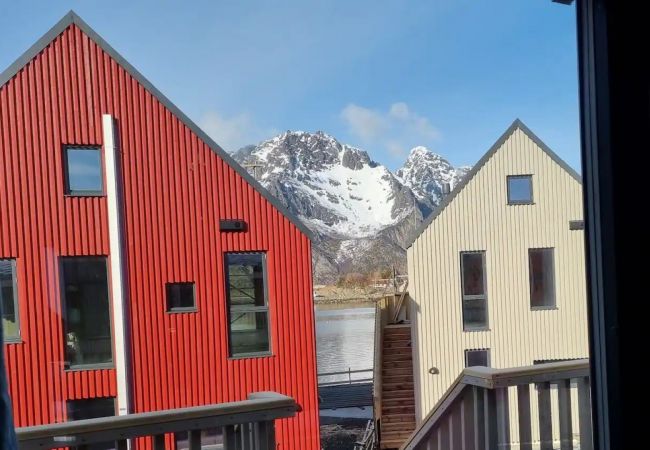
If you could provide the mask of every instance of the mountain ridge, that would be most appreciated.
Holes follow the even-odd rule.
[[[254,177],[311,230],[314,236],[313,257],[315,282],[319,284],[331,284],[352,273],[376,272],[394,267],[403,274],[406,270],[405,247],[411,234],[441,200],[443,184],[448,183],[453,187],[466,172],[466,168],[455,168],[443,157],[421,146],[412,148],[403,166],[394,173],[371,158],[367,151],[341,142],[324,132],[287,131],[255,145],[245,146],[233,153],[234,159],[247,168]]]

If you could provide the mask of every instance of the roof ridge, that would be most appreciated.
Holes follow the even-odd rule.
[[[314,239],[313,233],[305,224],[254,178],[228,153],[183,112],[132,65],[124,58],[74,11],[70,10],[62,18],[6,69],[0,75],[0,88],[1,88],[72,24],[78,26],[81,30],[85,34],[112,58],[142,86],[186,126],[215,153],[268,201],[310,239]]]
[[[406,246],[407,250],[413,244],[435,219],[454,199],[458,194],[474,177],[512,134],[519,129],[555,162],[580,184],[583,184],[580,175],[554,152],[517,117],[506,130],[488,150],[466,175],[461,182],[457,184],[454,188],[420,225],[415,231]]]

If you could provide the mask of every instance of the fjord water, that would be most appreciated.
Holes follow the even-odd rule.
[[[319,374],[339,371],[372,369],[374,348],[374,317],[375,313],[374,304],[370,303],[358,303],[356,304],[334,305],[317,305],[315,310],[318,369]],[[347,380],[347,374],[337,376],[319,376],[319,382]],[[351,375],[353,379],[370,378],[373,373],[368,372]]]

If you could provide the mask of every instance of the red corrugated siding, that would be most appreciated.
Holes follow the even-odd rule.
[[[24,343],[6,345],[12,398],[18,426],[65,420],[65,399],[116,394],[114,370],[64,373],[57,260],[59,255],[108,254],[107,210],[105,198],[64,198],[61,144],[101,144],[101,114],[108,113],[116,117],[122,154],[126,248],[133,356],[134,410],[143,411],[244,399],[252,391],[272,390],[295,397],[304,410],[295,418],[278,422],[279,448],[318,449],[319,445],[310,243],[307,237],[242,178],[76,26],[71,26],[0,90],[0,165],[5,168],[0,177],[0,237],[0,257],[18,257],[21,325]],[[228,360],[223,255],[224,251],[267,250],[273,356],[267,358]],[[164,282],[196,281],[198,313],[165,314]],[[219,233],[219,218],[242,218],[249,224],[246,233]]]

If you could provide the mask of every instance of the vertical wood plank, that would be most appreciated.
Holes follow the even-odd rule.
[[[463,448],[462,425],[462,403],[459,402],[451,407],[453,408],[450,414],[450,449],[457,449],[461,450]]]
[[[451,416],[447,413],[441,420],[440,426],[438,430],[439,440],[439,445],[438,443],[440,449],[450,449],[450,432]]]
[[[506,387],[495,389],[497,420],[497,436],[499,449],[506,450],[510,450],[510,428],[509,409],[508,388]]]
[[[520,385],[517,388],[518,412],[519,435],[520,449],[523,450],[532,450],[532,425],[531,418],[530,395],[530,384]]]
[[[188,433],[189,450],[201,450],[201,430],[190,430]]]
[[[579,417],[580,439],[580,450],[593,450],[592,422],[589,378],[584,377],[577,380],[578,386],[578,401]]]
[[[475,435],[475,449],[484,449],[486,441],[485,438],[486,434],[485,419],[485,401],[484,394],[482,389],[475,386],[472,389],[474,417]]]
[[[223,438],[224,450],[242,450],[240,443],[242,442],[237,429],[238,425],[232,425],[223,427]]]
[[[553,450],[552,422],[551,409],[550,384],[547,382],[537,384],[538,394],[539,425],[540,435],[540,446],[541,450]]]
[[[463,440],[462,445],[462,450],[476,450],[476,424],[474,414],[475,399],[473,390],[468,390],[466,387],[461,404],[462,437]]]
[[[257,424],[256,429],[256,449],[263,450],[275,450],[275,427],[273,421],[265,421]]]
[[[558,397],[559,417],[560,439],[561,450],[573,450],[573,444],[572,419],[571,409],[570,380],[566,379],[558,382]]]
[[[154,450],[165,450],[165,435],[163,434],[159,434],[154,436],[153,437],[153,446]]]
[[[497,421],[496,394],[495,390],[489,389],[483,389],[484,399],[484,412],[485,434],[485,449],[496,449],[498,445]]]

